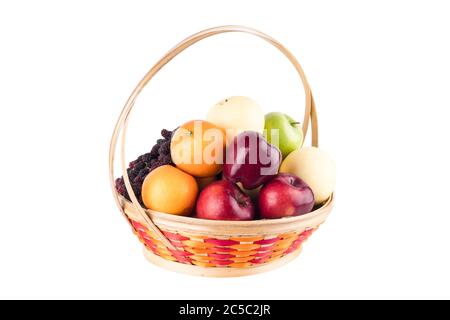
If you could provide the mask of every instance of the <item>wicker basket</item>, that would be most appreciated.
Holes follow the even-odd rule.
[[[177,45],[158,61],[138,84],[125,105],[114,130],[111,142],[109,160],[111,186],[117,205],[130,224],[135,234],[144,245],[144,254],[148,260],[158,265],[175,271],[204,276],[227,277],[248,275],[266,271],[286,263],[294,258],[300,253],[303,242],[324,222],[331,210],[333,203],[333,195],[319,208],[312,212],[301,216],[270,220],[244,221],[214,221],[167,214],[142,208],[132,190],[127,173],[127,166],[124,155],[126,131],[130,113],[139,94],[157,72],[179,53],[200,40],[220,33],[237,32],[252,34],[265,40],[280,50],[290,61],[297,71],[302,81],[305,92],[306,105],[302,130],[305,137],[311,120],[312,146],[318,146],[318,131],[316,111],[311,91],[301,66],[293,55],[277,41],[265,34],[250,28],[239,26],[222,26],[205,30],[191,36]],[[113,168],[115,151],[119,136],[121,134],[121,152],[122,172],[131,202],[120,196],[115,189]]]

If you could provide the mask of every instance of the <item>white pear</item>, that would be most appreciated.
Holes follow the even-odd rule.
[[[244,96],[233,96],[220,101],[209,110],[207,114],[207,121],[208,121],[225,130],[227,134],[227,141],[231,142],[235,136],[244,131],[255,131],[263,134],[265,120],[265,116],[261,108],[256,101]]]
[[[296,175],[304,181],[313,190],[316,205],[326,201],[334,191],[336,180],[336,166],[334,160],[325,152],[315,147],[304,147],[291,152],[283,161],[280,168],[280,172],[289,173]]]

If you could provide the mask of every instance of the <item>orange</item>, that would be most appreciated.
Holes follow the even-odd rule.
[[[146,207],[153,210],[176,215],[189,215],[193,210],[198,192],[198,187],[195,178],[179,169],[169,165],[164,165],[155,169],[148,174],[145,179],[142,186],[142,199]]]
[[[210,177],[216,175],[222,170],[223,164],[226,139],[224,130],[206,121],[198,120],[194,120],[184,124],[177,129],[172,137],[170,149],[172,160],[177,167],[186,172],[196,177]]]

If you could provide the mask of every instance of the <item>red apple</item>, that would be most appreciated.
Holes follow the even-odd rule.
[[[292,174],[280,173],[264,185],[259,193],[258,202],[259,211],[262,218],[270,219],[301,215],[310,212],[314,205],[314,195],[310,187],[298,177]]]
[[[268,143],[264,136],[257,132],[251,131],[245,131],[235,137],[233,141],[228,147],[226,151],[226,162],[223,167],[223,177],[234,183],[240,182],[245,189],[254,189],[260,186],[269,180],[277,174],[282,159],[280,150],[272,144]]]
[[[196,217],[198,218],[214,220],[234,220],[236,221],[251,220],[255,217],[255,208],[250,197],[241,191],[238,186],[227,180],[222,180],[211,183],[202,190],[198,198],[196,206]]]

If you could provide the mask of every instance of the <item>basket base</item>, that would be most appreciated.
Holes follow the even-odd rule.
[[[196,276],[213,277],[235,277],[246,276],[266,272],[278,268],[294,259],[300,254],[302,247],[301,247],[296,251],[289,254],[288,255],[277,260],[260,266],[255,266],[247,268],[228,268],[224,267],[220,268],[218,267],[206,268],[193,265],[184,264],[171,261],[164,259],[148,250],[144,246],[144,257],[150,262],[158,266],[172,271]]]

